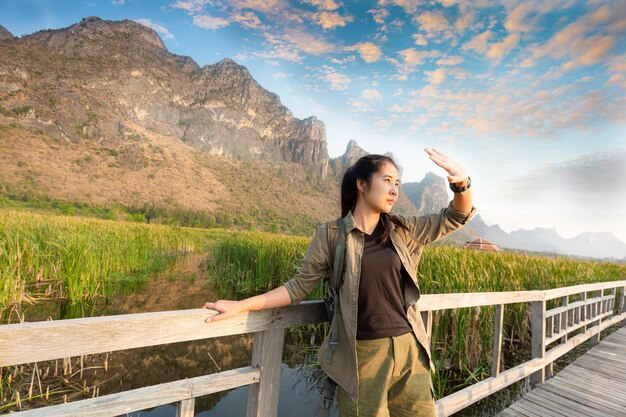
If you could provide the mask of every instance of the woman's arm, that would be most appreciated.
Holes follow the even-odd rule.
[[[229,318],[239,313],[252,310],[258,310],[267,309],[285,306],[291,304],[291,298],[284,285],[268,292],[239,301],[223,300],[219,300],[215,302],[209,302],[205,303],[204,308],[215,310],[221,313],[207,318],[206,322],[216,321]]]

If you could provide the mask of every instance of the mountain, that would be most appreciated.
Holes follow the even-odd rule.
[[[353,141],[349,142],[345,155],[330,161],[327,151],[324,124],[314,117],[299,121],[282,105],[278,96],[262,88],[244,67],[229,59],[200,68],[192,59],[170,53],[153,30],[132,21],[113,22],[91,17],[68,28],[42,31],[18,38],[0,28],[0,54],[13,59],[0,61],[0,197],[26,201],[57,201],[105,207],[121,206],[137,211],[155,210],[177,211],[188,225],[197,212],[206,213],[204,224],[279,226],[279,230],[309,232],[315,224],[336,217],[339,212],[339,182],[345,168],[367,153]],[[413,203],[401,193],[395,209],[404,214],[417,214]]]
[[[0,25],[0,41],[6,40],[10,40],[14,39],[14,37],[11,32],[7,30],[4,26]]]
[[[426,214],[436,212],[443,208],[447,207],[450,200],[447,191],[447,181],[433,173],[429,171],[421,182],[404,183],[403,186],[404,191],[417,208],[419,214]]]
[[[178,139],[191,146],[208,154],[254,160],[293,162],[304,166],[313,177],[323,179],[327,175],[328,161],[324,124],[314,117],[299,120],[281,103],[279,97],[261,87],[244,67],[229,59],[200,68],[191,58],[178,56],[167,51],[159,36],[151,29],[130,20],[116,22],[90,17],[68,28],[56,30],[46,30],[15,39],[3,30],[0,54],[11,59],[0,61],[0,97],[1,113],[19,115],[19,124],[31,130],[40,130],[50,137],[72,142],[92,141],[117,149],[130,138],[144,139],[143,130]]]
[[[536,252],[545,252],[553,254],[570,255],[586,257],[613,259],[626,259],[626,244],[618,239],[611,233],[584,233],[576,237],[567,239],[558,235],[555,229],[537,228],[530,230],[517,230],[510,233],[505,232],[497,225],[487,226],[478,214],[468,225],[479,235],[504,248]]]
[[[333,172],[337,177],[341,177],[348,167],[352,165],[359,159],[369,153],[357,145],[357,142],[354,140],[350,140],[347,146],[346,150],[342,156],[330,160],[330,166]]]

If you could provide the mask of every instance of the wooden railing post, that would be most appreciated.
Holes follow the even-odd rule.
[[[545,323],[546,303],[545,299],[540,301],[534,301],[532,304],[532,358],[544,358],[545,354]],[[541,369],[531,374],[530,378],[532,386],[543,383],[545,379],[545,368],[541,368]]]
[[[502,343],[502,335],[503,321],[504,305],[499,303],[496,307],[495,317],[494,334],[493,346],[492,363],[492,377],[497,378],[500,372],[501,353]]]
[[[249,391],[247,411],[247,417],[273,417],[277,416],[280,385],[280,369],[282,357],[284,338],[284,329],[270,329],[265,331],[255,333],[253,342],[252,365],[260,368],[260,379],[258,383],[250,385]]]
[[[176,417],[194,417],[195,413],[194,414],[195,402],[195,398],[191,398],[186,400],[181,401],[176,404]]]
[[[424,324],[426,333],[428,340],[430,346],[432,346],[432,328],[433,316],[433,312],[429,310],[430,311],[423,311],[421,312],[422,320]]]
[[[594,308],[592,313],[594,318],[601,315],[603,312],[603,308],[604,302],[599,302],[597,301],[593,303]],[[600,340],[600,332],[598,332],[590,338],[590,342],[593,347],[598,344]],[[592,297],[602,297],[604,292],[602,289],[598,291],[594,291]],[[594,321],[594,326],[600,325],[600,319],[596,320],[598,321]]]

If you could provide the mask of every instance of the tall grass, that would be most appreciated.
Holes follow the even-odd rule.
[[[619,280],[626,276],[626,266],[607,262],[577,260],[568,258],[551,258],[504,252],[482,252],[456,247],[434,245],[425,248],[418,270],[420,290],[425,294],[474,292],[539,290],[595,282]],[[240,233],[231,235],[217,244],[212,262],[213,276],[223,288],[233,288],[235,297],[246,296],[266,291],[280,285],[293,276],[305,253],[310,239],[255,233]],[[492,305],[486,307],[435,311],[433,317],[432,348],[437,369],[434,379],[437,393],[439,397],[459,387],[488,376],[491,369],[491,355],[495,309]],[[513,346],[528,345],[530,332],[530,303],[522,303],[505,306],[504,341],[510,345],[504,349],[511,351]],[[309,298],[322,298],[321,285]]]
[[[53,295],[74,302],[105,295],[130,276],[137,276],[160,270],[171,264],[176,258],[207,244],[209,236],[206,231],[93,219],[46,215],[12,211],[0,211],[0,311],[5,312],[12,307],[35,298]]]
[[[257,232],[243,232],[224,236],[214,247],[210,268],[219,278],[216,282],[224,292],[229,293],[233,296],[242,296],[255,294],[275,288],[293,276],[297,269],[310,242],[310,238],[287,236]],[[320,293],[315,294],[319,297]]]

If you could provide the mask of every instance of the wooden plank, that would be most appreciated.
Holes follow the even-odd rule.
[[[202,376],[123,392],[74,402],[14,413],[12,416],[21,417],[107,417],[124,414],[136,411],[185,400],[234,388],[257,382],[260,377],[260,369],[252,367],[245,367],[210,375]]]
[[[198,309],[111,316],[5,325],[0,325],[0,367],[54,359],[193,340],[256,332],[274,328],[279,329],[326,321],[325,307],[322,302],[310,302],[295,306],[290,306],[277,309],[247,312],[222,321],[206,323],[205,319],[217,313],[206,309]]]
[[[543,299],[544,291],[512,291],[510,292],[491,292],[469,293],[431,294],[425,294],[421,296],[418,302],[418,306],[421,311],[439,310],[470,307],[528,302],[537,301]]]
[[[503,320],[504,308],[504,304],[497,304],[495,314],[494,333],[492,356],[492,377],[496,378],[500,372],[502,341]]]
[[[569,296],[564,296],[562,300],[562,305],[566,308],[565,312],[563,312],[561,325],[559,331],[565,333],[563,337],[561,339],[561,343],[565,343],[567,340],[567,329],[569,325],[570,327],[569,314]]]
[[[574,410],[565,410],[560,406],[551,401],[548,401],[544,398],[531,391],[531,392],[525,395],[519,402],[525,401],[524,402],[528,401],[544,409],[550,410],[559,414],[566,417],[586,417],[585,415]]]
[[[618,281],[613,281],[601,283],[585,284],[567,287],[552,289],[544,291],[544,296],[546,300],[558,298],[567,295],[571,295],[586,292],[596,291],[598,290],[623,286],[626,286],[626,280],[622,280]]]
[[[609,384],[610,380],[608,380],[606,376],[600,373],[590,372],[588,370],[570,365],[569,367],[558,374],[564,374],[567,369],[567,373],[563,377],[572,378],[602,387],[603,391],[611,395],[615,395],[619,396],[623,395],[624,388]]]
[[[570,387],[586,394],[598,396],[597,397],[608,401],[612,401],[619,405],[626,406],[626,397],[620,395],[624,392],[624,387],[615,386],[611,386],[605,382],[607,382],[606,378],[600,379],[595,379],[589,376],[585,378],[581,378],[573,373],[564,370],[556,375],[553,381],[558,384]]]
[[[561,413],[556,412],[549,408],[544,406],[528,400],[524,398],[524,399],[515,403],[515,405],[522,409],[527,410],[533,413],[543,417],[564,417]]]
[[[600,412],[599,412],[585,405],[559,396],[551,392],[540,389],[536,389],[532,391],[536,393],[535,394],[544,398],[547,400],[552,401],[558,404],[562,407],[571,411],[581,413],[588,417],[607,417]]]
[[[544,417],[542,414],[536,413],[528,408],[524,406],[528,403],[519,402],[515,402],[517,403],[512,404],[509,408],[526,417]]]
[[[195,413],[194,411],[195,405],[195,398],[190,398],[192,399],[183,400],[177,403],[176,412],[176,417],[194,417]]]
[[[586,393],[568,386],[555,383],[549,383],[547,382],[540,387],[543,390],[549,391],[564,398],[567,398],[585,405],[595,410],[601,411],[609,416],[623,417],[626,412],[626,408],[611,402],[601,399],[595,395]]]
[[[532,331],[531,354],[532,358],[537,359],[543,359],[545,356],[545,321],[546,301],[538,301],[532,303]],[[532,374],[530,380],[532,385],[536,385],[544,382],[545,377],[543,368]]]
[[[284,329],[271,329],[257,335],[259,336],[255,338],[255,347],[259,352],[253,356],[258,359],[261,370],[256,402],[256,417],[276,417],[278,410],[278,404],[280,385],[280,371],[283,348],[284,336]],[[252,417],[253,410],[248,408],[248,417]]]

